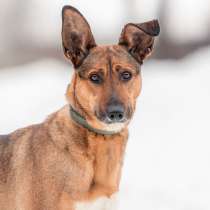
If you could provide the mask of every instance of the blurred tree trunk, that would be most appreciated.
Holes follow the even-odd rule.
[[[167,33],[166,27],[167,23],[168,15],[169,15],[167,11],[168,5],[169,3],[170,5],[170,1],[168,1],[162,0],[159,6],[158,10],[160,23],[161,25],[161,32],[156,53],[155,54],[155,58],[160,59],[181,59],[186,56],[203,47],[205,47],[210,46],[210,31],[208,27],[208,34],[207,38],[202,40],[191,42],[184,43],[180,44],[173,41],[172,40]]]

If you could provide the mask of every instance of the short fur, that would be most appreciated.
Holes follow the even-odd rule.
[[[64,107],[47,118],[43,123],[27,127],[16,131],[8,135],[0,136],[0,209],[5,210],[74,210],[87,208],[86,203],[90,203],[104,198],[108,200],[119,190],[121,171],[128,134],[127,126],[134,112],[137,97],[140,93],[141,85],[140,65],[152,50],[155,36],[159,34],[159,26],[157,21],[140,24],[128,24],[124,28],[118,45],[108,46],[97,46],[88,23],[82,15],[73,7],[67,6],[63,8],[62,17],[63,21],[62,36],[64,53],[72,62],[75,68],[75,73],[66,93],[68,104]],[[120,103],[125,109],[126,121],[117,125],[106,123],[103,119],[109,103],[113,104]],[[69,104],[82,115],[93,128],[105,130],[112,130],[119,129],[115,135],[101,135],[88,130],[72,120],[69,111]],[[103,84],[94,84],[89,80],[92,73],[103,76]],[[120,80],[120,74],[126,70],[132,74],[132,80],[125,82]]]

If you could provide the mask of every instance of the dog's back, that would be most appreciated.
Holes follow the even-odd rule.
[[[28,164],[31,159],[29,155],[30,151],[29,149],[30,143],[29,139],[31,135],[32,127],[29,127],[18,130],[14,132],[9,135],[0,135],[0,209],[13,210],[15,205],[17,207],[18,200],[23,201],[18,196],[22,197],[20,192],[25,190],[27,185],[25,183],[30,179],[28,167],[32,164]]]
[[[9,170],[10,162],[12,154],[11,146],[12,148],[11,141],[9,139],[9,135],[0,135],[0,187],[0,194],[1,192],[2,186],[6,184],[7,177]]]
[[[1,191],[1,187],[7,184],[7,182],[8,176],[12,166],[12,160],[15,159],[13,151],[13,149],[14,145],[18,142],[16,140],[23,135],[24,132],[24,128],[22,131],[22,129],[17,131],[12,134],[8,135],[0,135],[0,187],[0,193]],[[12,137],[13,135],[13,139]]]
[[[5,205],[4,204],[6,201],[7,200],[5,196],[6,196],[6,193],[8,176],[10,170],[10,166],[12,154],[12,147],[11,142],[9,139],[9,135],[1,135],[0,138],[0,206],[2,209]]]

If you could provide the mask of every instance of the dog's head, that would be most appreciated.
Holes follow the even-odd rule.
[[[79,11],[70,6],[64,6],[62,13],[62,38],[64,53],[66,57],[72,61],[75,71],[72,81],[67,90],[67,98],[72,107],[82,114],[90,125],[95,128],[111,131],[121,130],[130,120],[135,109],[136,100],[141,90],[141,76],[140,67],[146,57],[150,55],[153,48],[154,41],[154,37],[158,35],[160,30],[157,19],[152,21],[139,24],[134,24],[130,23],[125,26],[121,34],[118,45],[108,46],[97,46],[88,23]]]

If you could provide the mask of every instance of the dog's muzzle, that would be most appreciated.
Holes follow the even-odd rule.
[[[118,133],[122,130],[121,129],[105,130],[103,130],[95,128],[92,127],[83,116],[82,116],[74,109],[70,105],[70,115],[72,119],[73,120],[78,124],[92,132],[97,133],[95,134],[106,135],[113,135]]]

